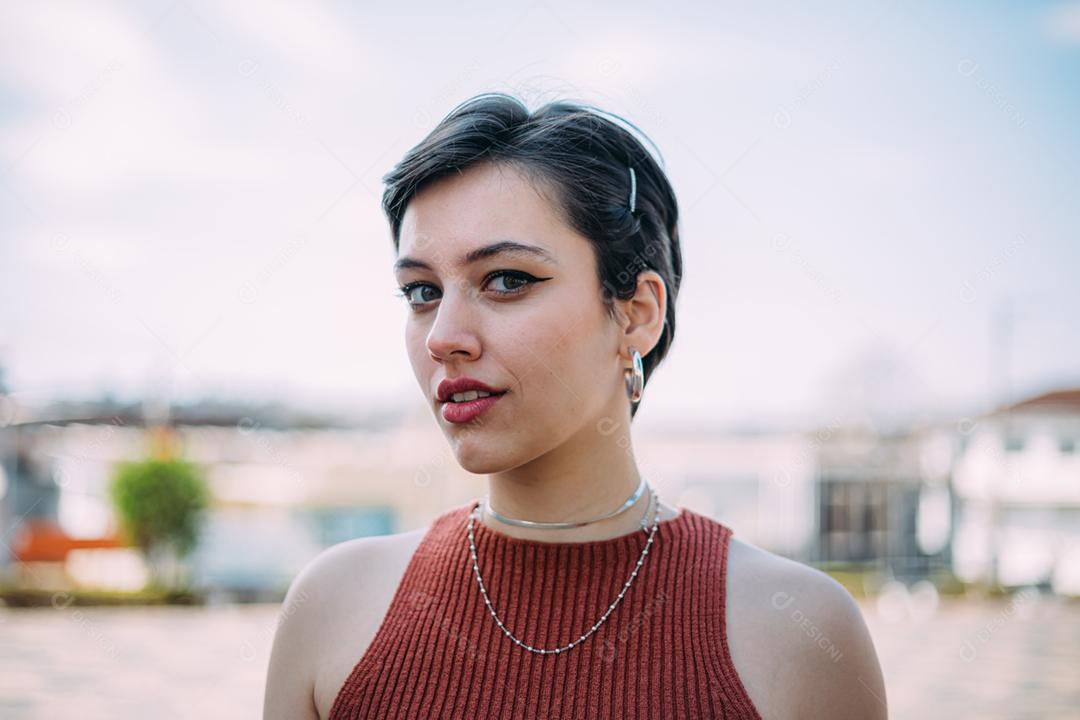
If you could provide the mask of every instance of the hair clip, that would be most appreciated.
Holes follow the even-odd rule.
[[[629,201],[629,209],[631,213],[634,213],[636,205],[636,176],[633,168],[629,167],[631,186]]]

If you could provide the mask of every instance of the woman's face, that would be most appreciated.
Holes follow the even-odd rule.
[[[403,217],[395,276],[410,304],[406,327],[407,349],[416,378],[462,468],[477,474],[512,469],[570,441],[587,444],[597,438],[597,422],[607,417],[621,424],[630,418],[623,382],[619,326],[605,313],[595,259],[589,242],[564,224],[549,201],[513,168],[486,163],[440,180],[412,198]],[[474,419],[451,422],[436,394],[441,380],[466,376],[507,392]],[[506,241],[536,247],[537,252],[503,251],[464,262],[467,254]]]

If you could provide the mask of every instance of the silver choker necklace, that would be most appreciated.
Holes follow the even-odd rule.
[[[490,494],[486,494],[483,499],[484,511],[501,522],[508,524],[535,529],[557,529],[583,526],[604,520],[626,511],[636,503],[646,489],[647,484],[645,478],[641,477],[638,487],[622,505],[614,510],[602,516],[588,520],[576,521],[556,521],[552,522],[524,520],[505,516],[495,511],[490,505]]]

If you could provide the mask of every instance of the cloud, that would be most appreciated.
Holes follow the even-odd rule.
[[[1073,2],[1061,5],[1050,10],[1045,17],[1045,27],[1049,35],[1054,38],[1070,44],[1080,44],[1080,2]]]
[[[317,3],[271,2],[250,5],[227,3],[214,4],[212,11],[217,17],[210,22],[215,23],[219,19],[230,25],[230,34],[252,38],[271,51],[283,53],[289,61],[308,65],[314,62],[323,67],[341,66],[343,70],[349,69],[352,62],[358,59],[359,46],[356,37],[345,29],[349,25]]]
[[[0,9],[0,81],[33,96],[35,102],[48,106],[61,105],[84,90],[84,86],[108,66],[117,63],[151,69],[159,66],[160,54],[133,18],[104,3],[73,3],[68,4],[4,3]]]

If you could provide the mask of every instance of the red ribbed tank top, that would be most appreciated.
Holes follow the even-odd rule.
[[[444,512],[433,521],[410,560],[380,627],[339,691],[330,711],[330,720],[369,718],[529,718],[541,719],[616,718],[690,718],[761,719],[733,665],[726,637],[725,584],[730,527],[683,507],[676,517],[660,522],[651,547],[632,585],[604,623],[582,643],[558,654],[538,654],[518,645],[499,628],[483,599],[472,564],[467,528],[468,518],[477,500]],[[563,647],[588,632],[619,595],[649,537],[642,531],[598,541],[555,543],[515,538],[473,521],[479,572],[496,613],[517,639],[536,648]]]

